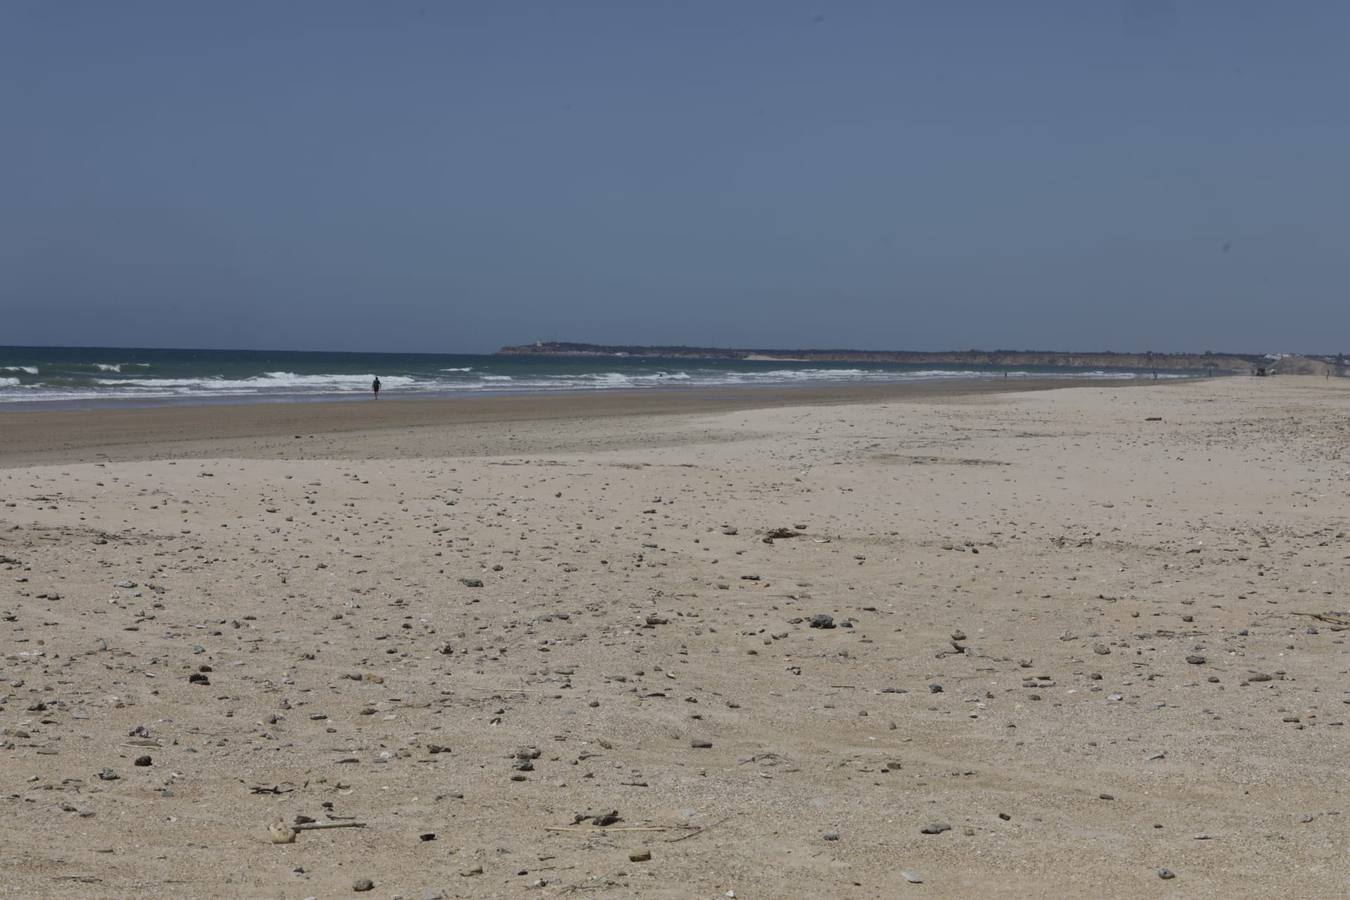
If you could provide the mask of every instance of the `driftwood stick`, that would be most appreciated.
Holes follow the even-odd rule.
[[[691,827],[689,826],[612,826],[604,827],[598,826],[596,827],[546,827],[545,830],[551,832],[576,833],[634,832],[644,832],[667,831],[677,827]]]
[[[678,842],[695,837],[724,823],[735,816],[729,816],[721,820],[699,828],[691,833],[674,838],[665,840],[670,843]]]
[[[358,828],[362,828],[367,827],[367,823],[361,822],[314,822],[312,823],[302,823],[289,826],[291,829],[297,831],[353,827]]]
[[[1350,626],[1350,618],[1338,616],[1334,614],[1324,613],[1293,611],[1292,615],[1304,616],[1309,617],[1332,624]]]

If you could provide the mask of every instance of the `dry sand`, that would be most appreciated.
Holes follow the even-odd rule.
[[[0,413],[0,896],[340,898],[344,896],[434,897],[738,898],[1011,897],[1341,897],[1349,895],[1345,628],[1308,615],[1347,609],[1350,383],[1296,378],[1228,380],[991,394],[948,390],[638,399],[267,407]],[[367,826],[301,832],[294,843],[271,844],[267,825],[298,816]],[[585,818],[614,810],[620,819],[606,830]]]

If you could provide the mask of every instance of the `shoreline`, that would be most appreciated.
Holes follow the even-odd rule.
[[[926,382],[816,386],[615,390],[583,393],[511,394],[405,399],[352,399],[262,403],[163,404],[70,409],[0,409],[0,468],[59,463],[221,455],[222,442],[305,438],[506,423],[542,423],[566,420],[664,417],[783,407],[940,400],[1074,388],[1111,387],[1188,383],[1189,379],[1156,382],[1149,380],[1087,381],[1073,378],[1013,379],[966,378]],[[286,456],[299,449],[287,444],[272,453]]]

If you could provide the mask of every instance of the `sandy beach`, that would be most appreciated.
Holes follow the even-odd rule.
[[[469,400],[0,412],[0,897],[476,898],[1343,897],[1350,894],[1346,629],[1350,624],[1350,384],[1343,379],[1241,377],[1168,384],[961,384]]]

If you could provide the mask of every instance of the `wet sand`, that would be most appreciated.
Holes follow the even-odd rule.
[[[331,436],[396,431],[414,433],[437,428],[480,452],[486,449],[462,428],[492,424],[552,422],[561,419],[609,420],[801,405],[848,404],[898,399],[942,399],[1013,391],[1023,392],[1085,385],[1082,379],[1023,379],[955,379],[918,383],[808,387],[619,391],[561,394],[505,394],[427,399],[399,399],[388,391],[381,399],[364,398],[327,402],[296,402],[128,405],[105,405],[87,408],[45,408],[39,405],[0,407],[0,466],[27,462],[194,457],[228,454],[306,456],[322,450],[345,454]],[[413,451],[396,449],[395,442],[381,441],[381,451],[404,457]],[[617,426],[632,433],[631,424]]]

